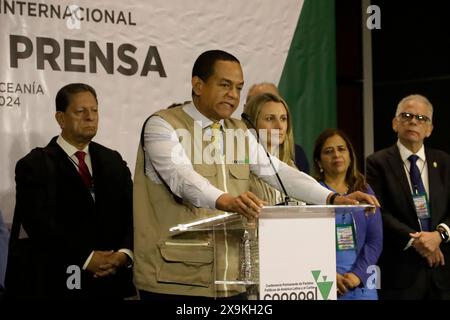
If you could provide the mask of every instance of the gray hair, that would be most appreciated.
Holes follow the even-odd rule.
[[[433,107],[431,103],[425,96],[418,94],[413,94],[405,97],[399,102],[396,111],[395,116],[398,116],[402,111],[403,107],[405,103],[411,100],[414,100],[422,103],[429,107],[431,114],[430,118],[432,122],[433,111]]]
[[[270,93],[275,95],[280,96],[279,91],[277,87],[274,83],[268,82],[263,82],[259,83],[256,83],[251,86],[248,91],[246,99],[246,103],[248,103],[252,97],[265,93]]]

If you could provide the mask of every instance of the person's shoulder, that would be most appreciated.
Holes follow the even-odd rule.
[[[110,148],[98,143],[91,141],[89,146],[90,150],[91,156],[97,157],[103,161],[111,162],[112,161],[117,161],[122,162],[123,160],[121,154],[116,150]]]
[[[226,125],[226,127],[231,128],[237,128],[244,129],[244,130],[248,129],[247,126],[243,120],[231,117],[230,118],[224,119],[224,121]]]
[[[34,164],[38,163],[42,161],[43,161],[45,154],[45,150],[50,148],[53,147],[52,142],[50,142],[45,148],[43,147],[36,147],[33,149],[27,154],[17,161],[17,164],[27,163]]]
[[[450,175],[450,155],[446,152],[442,150],[429,148],[425,147],[425,151],[427,162],[428,162],[433,165],[434,168],[438,168],[441,173],[448,172]]]
[[[369,194],[370,195],[375,195],[375,193],[373,189],[370,184],[366,182],[366,189],[365,193]]]
[[[301,145],[297,143],[294,143],[295,156],[297,157],[298,156],[302,158],[302,160],[307,160],[306,153]]]
[[[425,147],[426,153],[427,153],[440,158],[445,159],[448,161],[450,161],[450,155],[446,152],[442,150]]]
[[[29,153],[22,157],[18,162],[35,162],[33,161],[42,158],[43,154],[43,148],[41,147],[37,147],[33,149],[29,152]]]
[[[92,141],[91,141],[89,145],[90,151],[92,151],[96,153],[98,153],[109,156],[120,156],[120,154],[118,151],[111,148],[105,146],[99,143]]]
[[[170,116],[175,115],[183,110],[184,105],[189,104],[186,102],[182,103],[174,103],[168,107],[159,109],[146,117],[143,123],[143,128],[156,118],[160,118],[165,119],[165,117]]]
[[[184,105],[185,106],[191,103],[189,102],[191,101],[186,101],[182,103],[174,103],[168,107],[164,108],[161,109],[153,113],[152,115],[156,115],[163,116],[167,114],[176,114],[182,112],[183,112]]]
[[[392,146],[382,149],[373,153],[367,157],[368,162],[369,161],[384,160],[385,158],[393,155],[397,147],[396,145],[392,145]]]
[[[23,175],[27,176],[32,175],[36,175],[34,174],[40,175],[44,174],[46,166],[46,161],[45,157],[44,148],[40,147],[36,147],[23,157],[16,162],[15,171],[17,175]]]

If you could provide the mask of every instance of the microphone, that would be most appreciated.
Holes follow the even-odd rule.
[[[265,144],[261,143],[259,133],[255,125],[251,119],[246,113],[242,113],[241,116],[243,119],[247,121],[256,132],[257,138],[258,143],[262,146],[264,150],[272,168],[275,174],[285,196],[284,197],[284,202],[276,205],[284,205],[288,206],[290,201],[290,199],[287,193],[283,183],[272,161],[268,151],[264,145]]]

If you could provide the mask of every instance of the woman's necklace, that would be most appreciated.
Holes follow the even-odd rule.
[[[346,184],[337,186],[330,182],[326,181],[325,180],[325,184],[329,187],[336,191],[337,192],[341,194],[347,194],[348,190],[349,190],[349,186]]]

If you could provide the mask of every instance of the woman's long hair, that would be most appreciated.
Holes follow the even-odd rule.
[[[325,172],[320,172],[319,163],[321,157],[321,153],[324,145],[327,140],[331,137],[336,135],[341,137],[345,142],[349,151],[350,159],[350,164],[347,170],[345,179],[346,183],[349,187],[348,193],[356,191],[367,192],[367,184],[364,175],[361,174],[357,167],[356,155],[353,147],[349,139],[346,134],[342,131],[337,129],[333,129],[329,128],[331,129],[327,129],[320,134],[316,140],[314,148],[313,156],[314,164],[314,177],[319,181],[324,181],[325,177]]]
[[[291,119],[291,115],[288,107],[286,102],[282,98],[271,93],[265,93],[263,94],[257,95],[251,98],[248,103],[244,107],[244,113],[248,115],[252,121],[255,126],[257,125],[257,120],[264,104],[268,102],[282,103],[285,108],[287,113],[288,123],[286,132],[286,136],[284,142],[280,145],[279,150],[279,159],[291,166],[295,166],[294,161],[295,157],[294,148],[294,142]],[[243,119],[249,129],[253,129],[253,125],[247,122],[247,120]]]

